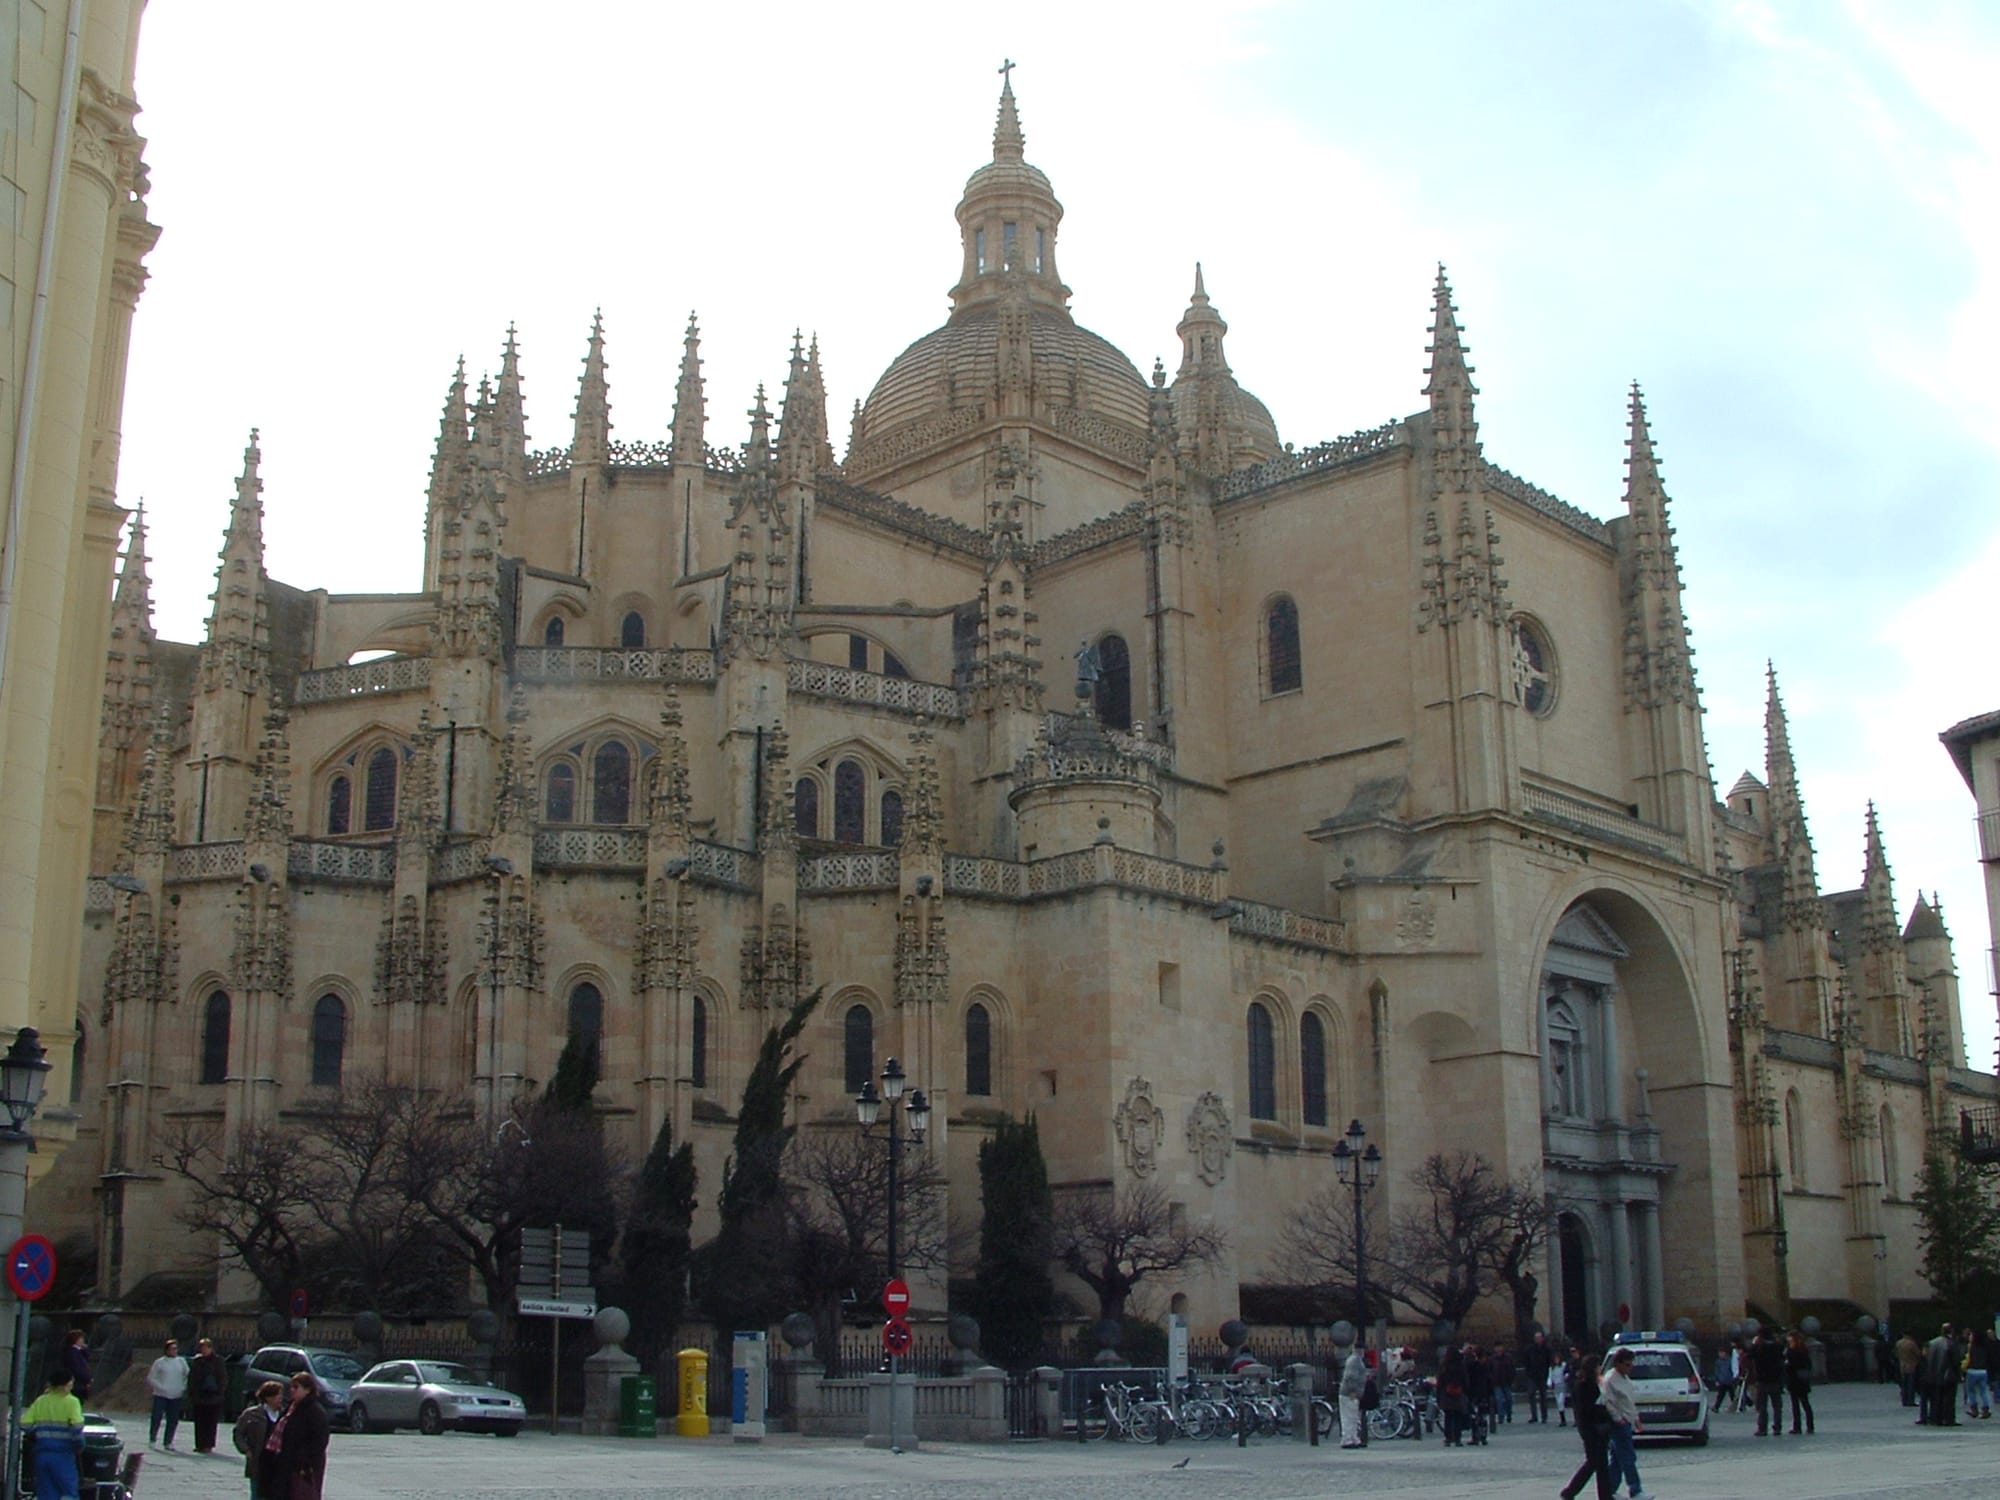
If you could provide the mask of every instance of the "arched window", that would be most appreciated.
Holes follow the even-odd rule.
[[[854,670],[867,670],[869,663],[869,641],[865,636],[851,633],[848,637],[848,667]]]
[[[626,613],[621,621],[620,640],[621,647],[625,649],[643,649],[646,644],[646,625],[644,616],[635,610]]]
[[[1518,702],[1535,717],[1545,717],[1552,712],[1556,702],[1557,678],[1553,651],[1546,635],[1536,623],[1524,617],[1518,617],[1513,621],[1514,651],[1513,675]]]
[[[858,760],[846,759],[838,763],[834,772],[833,795],[834,801],[833,840],[840,843],[859,844],[865,841],[866,799],[866,780],[864,768]]]
[[[1883,1197],[1891,1199],[1900,1198],[1901,1188],[1895,1136],[1895,1125],[1893,1111],[1885,1104],[1880,1111],[1880,1126],[1883,1186]]]
[[[1129,648],[1122,636],[1112,633],[1104,636],[1097,644],[1098,662],[1100,675],[1095,687],[1094,708],[1099,722],[1106,727],[1128,731],[1132,725],[1131,669]]]
[[[1275,1071],[1275,1034],[1271,1012],[1260,1002],[1252,1002],[1248,1012],[1249,1112],[1252,1118],[1273,1120],[1277,1118]]]
[[[1318,1013],[1307,1011],[1302,1017],[1300,1025],[1300,1051],[1303,1123],[1309,1126],[1326,1126],[1329,1121],[1326,1041],[1324,1025]]]
[[[1576,1012],[1566,1000],[1556,999],[1549,1003],[1547,1010],[1547,1041],[1549,1080],[1548,1110],[1551,1116],[1566,1119],[1583,1118],[1588,1112],[1586,1106],[1585,1053],[1583,1029]]]
[[[227,1080],[229,1061],[231,1016],[231,1000],[227,992],[219,989],[210,993],[205,1004],[202,1027],[199,1082],[206,1084],[220,1084]]]
[[[564,644],[565,632],[565,623],[562,616],[556,615],[550,618],[545,625],[543,633],[543,645],[547,647],[559,647]]]
[[[623,824],[629,822],[631,755],[622,741],[608,740],[597,749],[592,766],[592,821],[599,824]]]
[[[69,1103],[74,1104],[80,1103],[83,1096],[86,1055],[86,1025],[80,1013],[75,1020],[76,1036],[73,1043],[71,1065],[70,1094]]]
[[[600,1053],[603,1019],[603,996],[594,984],[584,982],[576,985],[569,995],[567,1040],[578,1043],[595,1062],[601,1062]]]
[[[884,846],[895,847],[900,843],[903,823],[903,798],[900,791],[889,789],[882,793],[880,801],[880,841]]]
[[[352,783],[346,774],[335,775],[328,786],[326,808],[326,830],[329,835],[343,835],[348,833],[351,827]]]
[[[576,772],[574,767],[566,763],[558,763],[550,768],[547,776],[545,794],[545,821],[552,823],[569,823],[575,821],[576,801]]]
[[[1801,1099],[1797,1089],[1787,1091],[1784,1108],[1784,1118],[1791,1189],[1798,1191],[1810,1190],[1804,1115]]]
[[[338,1088],[341,1084],[347,1025],[346,1005],[337,994],[327,993],[316,1002],[312,1023],[311,1054],[311,1081],[313,1086]]]
[[[708,1016],[705,999],[698,994],[692,998],[690,1048],[690,1082],[698,1089],[707,1087]]]
[[[843,1023],[844,1088],[851,1095],[858,1095],[871,1080],[873,1072],[873,1019],[871,1010],[864,1004],[856,1003],[846,1012]]]
[[[817,782],[809,777],[803,777],[796,782],[794,787],[795,827],[799,836],[807,838],[819,838],[819,791]]]
[[[1271,695],[1295,692],[1302,687],[1302,678],[1298,612],[1295,602],[1289,596],[1279,596],[1269,604],[1265,619],[1266,691]]]
[[[965,1089],[968,1096],[990,1096],[992,1092],[991,1045],[991,1016],[982,1003],[975,1003],[967,1009],[965,1021]]]
[[[384,745],[368,757],[365,782],[363,827],[367,831],[387,830],[395,826],[398,766],[396,750]]]

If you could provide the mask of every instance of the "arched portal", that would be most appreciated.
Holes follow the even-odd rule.
[[[1565,1339],[1575,1341],[1594,1337],[1590,1306],[1587,1240],[1582,1222],[1576,1214],[1564,1213],[1558,1220],[1556,1247],[1559,1260],[1558,1299],[1560,1318],[1557,1331]]]

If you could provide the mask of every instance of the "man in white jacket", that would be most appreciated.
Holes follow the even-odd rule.
[[[1620,1347],[1611,1355],[1611,1371],[1601,1379],[1602,1403],[1610,1423],[1610,1475],[1613,1486],[1623,1477],[1628,1487],[1628,1500],[1643,1500],[1644,1494],[1636,1465],[1635,1435],[1644,1429],[1639,1416],[1636,1390],[1631,1379],[1636,1357],[1630,1347]]]
[[[149,1436],[149,1445],[159,1444],[163,1421],[165,1429],[164,1448],[173,1449],[189,1379],[189,1363],[179,1355],[177,1340],[169,1339],[165,1342],[163,1353],[149,1368],[147,1383],[152,1396]]]

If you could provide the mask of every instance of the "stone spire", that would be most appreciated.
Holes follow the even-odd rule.
[[[1424,393],[1428,398],[1437,487],[1468,491],[1476,485],[1482,462],[1473,398],[1478,393],[1470,378],[1473,368],[1465,361],[1466,352],[1444,267],[1440,262],[1435,285],[1431,341],[1426,350],[1431,356]]]
[[[172,706],[163,702],[153,716],[150,735],[125,832],[120,863],[129,872],[139,861],[164,857],[174,835],[174,770],[173,743],[175,722]]]
[[[483,372],[470,411],[470,427],[472,460],[475,466],[491,471],[499,468],[499,437],[496,421],[496,402],[491,376]]]
[[[911,753],[907,765],[903,821],[898,847],[905,864],[915,860],[934,860],[941,856],[944,846],[943,812],[939,776],[934,748],[935,736],[927,720],[920,719],[911,736]]]
[[[505,521],[496,475],[468,464],[460,470],[460,490],[441,517],[436,584],[438,607],[433,622],[434,652],[444,656],[498,660],[502,643],[499,590]]]
[[[815,394],[801,334],[795,330],[781,408],[777,449],[778,476],[781,483],[811,483],[817,462],[820,430],[825,426],[823,410],[814,418]]]
[[[684,729],[683,713],[677,685],[670,681],[665,685],[660,716],[660,753],[655,760],[648,794],[647,822],[655,836],[666,835],[684,845],[690,835],[692,805],[689,751]]]
[[[795,538],[787,498],[781,495],[770,435],[770,419],[764,387],[760,384],[752,410],[750,435],[743,447],[741,470],[726,523],[735,540],[721,644],[725,660],[744,654],[761,660],[770,658],[790,628],[794,581]]]
[[[293,836],[290,809],[291,771],[289,758],[288,715],[282,707],[275,705],[265,714],[253,769],[245,821],[245,843],[281,850]]]
[[[201,688],[206,692],[229,687],[244,693],[259,693],[267,685],[269,646],[262,529],[263,511],[258,470],[261,459],[257,430],[252,428],[221,553],[207,636],[201,651]]]
[[[605,464],[609,459],[611,423],[604,353],[603,323],[600,309],[594,315],[580,384],[571,453],[572,469]]]
[[[528,441],[515,326],[510,322],[507,330],[498,380],[494,395],[493,424],[498,452],[498,467],[513,493],[525,484]]]
[[[998,162],[1024,162],[1025,139],[1018,114],[1015,97],[1012,91],[1010,73],[1003,71],[1003,86],[999,102],[993,141],[993,161]]]
[[[699,350],[700,338],[696,315],[691,309],[686,330],[673,416],[672,435],[673,460],[677,465],[702,466],[706,463],[705,435],[705,397]]]
[[[809,340],[807,352],[807,375],[812,399],[811,406],[816,436],[816,450],[814,458],[814,474],[834,469],[836,462],[831,444],[825,380],[816,333]]]
[[[441,413],[439,431],[428,488],[425,527],[425,589],[436,589],[439,557],[446,516],[455,503],[471,453],[465,360],[460,356]]]
[[[1892,933],[1898,929],[1890,868],[1882,837],[1875,802],[1871,799],[1867,804],[1865,821],[1863,890],[1866,916],[1871,926],[1879,923]]]
[[[1010,81],[1003,83],[991,160],[972,173],[955,213],[961,230],[962,270],[952,294],[954,316],[998,302],[1034,305],[1055,310],[1067,317],[1068,290],[1062,283],[1055,264],[1056,237],[1062,211],[1046,174],[1024,160],[1025,142]]]
[[[1656,707],[1666,703],[1695,704],[1696,696],[1681,588],[1681,578],[1665,494],[1639,385],[1631,387],[1626,491],[1627,527],[1620,538],[1625,612],[1625,680],[1628,707]]]
[[[1818,887],[1813,851],[1808,832],[1789,738],[1788,723],[1773,667],[1767,663],[1767,776],[1770,837],[1774,859],[1784,867],[1784,899],[1789,910],[1796,904],[1818,910]]]
[[[512,689],[506,712],[506,729],[500,749],[494,817],[495,835],[514,835],[525,840],[532,835],[537,812],[533,766],[533,751],[525,689],[518,682]]]
[[[143,498],[134,513],[129,533],[126,554],[117,582],[113,611],[113,633],[116,638],[121,620],[143,634],[149,645],[152,639],[149,563],[147,552],[147,530]]]

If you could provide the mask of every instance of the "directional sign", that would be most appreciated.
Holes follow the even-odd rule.
[[[588,1320],[595,1317],[597,1310],[596,1301],[575,1301],[532,1297],[523,1295],[518,1298],[518,1309],[521,1315]]]
[[[901,1320],[908,1313],[911,1303],[910,1289],[904,1280],[897,1278],[889,1280],[884,1289],[882,1303],[884,1310],[892,1320]]]
[[[22,1236],[9,1248],[5,1272],[7,1283],[18,1298],[25,1302],[37,1301],[48,1293],[54,1281],[57,1263],[53,1245],[44,1235],[30,1233]]]
[[[899,1356],[907,1353],[912,1346],[913,1334],[910,1324],[900,1317],[892,1317],[885,1321],[882,1332],[882,1339],[885,1350],[892,1355]]]

